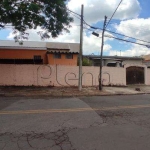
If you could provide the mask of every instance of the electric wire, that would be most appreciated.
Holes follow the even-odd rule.
[[[127,40],[119,38],[106,35],[105,36],[105,37],[112,38],[122,41],[135,44],[148,47],[149,45],[142,44],[137,42]]]
[[[81,20],[81,17],[76,16],[74,13],[70,12],[70,14],[77,18]]]
[[[143,46],[147,46],[146,47],[150,45],[148,45],[136,42],[123,39],[120,38],[107,35],[103,35],[106,37],[110,38],[114,38],[114,39],[126,42],[135,44]],[[88,28],[84,27],[86,30],[92,31],[94,31]],[[100,36],[99,38],[101,38]]]
[[[105,28],[105,29],[107,32],[115,34],[129,38],[140,41],[147,43],[150,43],[150,42],[139,39],[133,37],[118,33],[113,31],[107,30],[106,29],[113,17],[121,4],[123,0],[121,0],[114,12],[107,24]],[[112,38],[123,41],[131,43],[140,45],[145,46],[147,46],[148,48],[149,45],[142,44],[137,42],[129,41],[130,40],[121,39],[119,38],[106,35],[105,36],[105,37]],[[84,24],[88,25],[90,28],[104,30],[101,28],[94,27],[85,22],[85,20],[83,20]],[[81,17],[81,15],[77,13],[75,13],[75,12],[70,10],[67,8],[66,7],[67,10]],[[94,31],[88,28],[83,27],[86,29],[93,32]],[[79,17],[78,18],[79,20]]]
[[[84,29],[94,32],[94,31],[86,27],[83,27]]]
[[[113,31],[107,30],[105,29],[107,32],[115,34],[129,38],[133,39],[147,43],[150,43],[150,42],[139,39],[133,37],[118,33]],[[143,44],[127,40],[118,38],[117,37],[113,37],[111,36],[105,35],[105,37],[113,38],[119,40],[132,43],[145,46],[149,46],[144,44]],[[80,16],[81,18],[81,15],[67,8],[62,7],[60,7],[65,9],[68,10],[72,15],[75,14],[73,15],[79,19],[82,19],[76,16]],[[106,28],[108,24],[109,24],[113,17],[119,7],[123,0],[121,0],[118,6],[114,12],[112,16],[106,26]],[[103,29],[99,27],[95,27],[90,25],[86,22],[84,21],[86,20],[83,20],[84,24],[85,24],[91,28],[94,29],[98,29],[103,30]],[[83,27],[86,29],[93,32],[94,31],[88,28]],[[12,26],[10,25],[5,25],[10,27]]]
[[[111,33],[122,36],[132,39],[136,40],[147,43],[150,43],[150,42],[136,38],[122,34],[112,31],[106,29],[104,30],[110,33]],[[91,28],[96,30],[97,29],[103,30],[103,29],[99,27],[95,27],[90,25],[86,22],[85,21],[84,19],[84,23]]]
[[[81,15],[67,8],[66,9],[67,10],[81,17]],[[64,8],[65,9],[65,8]]]
[[[108,32],[122,36],[132,39],[134,39],[142,42],[149,43],[150,43],[150,42],[143,40],[139,39],[129,36],[115,32],[114,31],[106,30]]]
[[[123,0],[121,0],[117,7],[112,15],[110,19],[105,27],[106,29],[108,25],[112,19],[119,7]]]
[[[83,27],[84,29],[94,32],[94,31],[86,27]],[[98,37],[101,38],[103,37]]]

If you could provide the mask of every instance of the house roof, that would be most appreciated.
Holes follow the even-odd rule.
[[[143,57],[145,61],[150,60],[150,54],[148,55],[143,56]]]
[[[62,51],[66,52],[75,53],[79,53],[80,46],[79,43],[67,43],[53,42],[48,42],[47,41],[46,46],[49,51],[50,52],[57,51],[57,53],[59,49],[59,52],[63,52]]]
[[[74,52],[66,51],[58,51],[54,50],[56,51],[48,50],[47,51],[48,54],[55,53],[60,53],[65,54],[69,53],[74,54],[78,54],[78,52]]]
[[[116,60],[143,60],[143,58],[141,57],[135,57],[121,56],[103,56],[103,59],[108,60],[113,60],[111,59]],[[100,56],[98,55],[84,55],[84,57],[87,57],[94,60],[99,59],[100,59]]]
[[[29,49],[33,50],[31,49],[37,50],[38,49],[42,50],[46,50],[46,43],[44,42],[28,41],[24,41],[22,45],[17,42],[8,40],[4,41],[6,40],[2,41],[0,41],[0,48],[7,49]]]
[[[55,52],[53,51],[61,52],[66,51],[64,52],[75,53],[79,53],[80,45],[79,43],[68,43],[52,42],[48,42],[32,41],[24,41],[22,45],[21,46],[18,42],[7,40],[3,40],[1,41],[0,42],[0,49],[21,49],[38,50],[48,50],[48,52]]]

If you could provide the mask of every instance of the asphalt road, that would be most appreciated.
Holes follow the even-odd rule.
[[[93,97],[71,98],[56,99],[50,98],[39,98],[13,97],[0,97],[0,150],[142,150],[150,150],[150,95],[133,95],[131,96],[103,96]]]

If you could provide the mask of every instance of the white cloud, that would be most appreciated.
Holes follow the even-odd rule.
[[[85,33],[83,38],[84,42],[84,46],[83,44],[84,54],[90,54],[94,53],[95,54],[99,54],[101,49],[101,40],[102,42],[101,38],[99,38],[91,34],[89,35],[91,36],[86,36],[86,35]],[[104,45],[104,50],[105,52],[111,49],[111,46],[107,44]],[[106,41],[111,39],[105,38],[105,42]],[[101,35],[101,32],[98,33]]]
[[[29,33],[29,39],[27,40],[36,41],[41,41],[41,39],[39,35],[37,33],[38,31],[42,31],[40,27],[39,26],[36,30],[32,29],[26,31],[26,33]],[[15,35],[19,35],[19,32],[18,32],[15,34],[13,34],[12,29],[7,37],[7,39],[11,40],[12,39],[13,39]]]
[[[77,2],[77,0],[71,0],[68,4],[68,8],[80,14],[81,12],[81,4],[84,4],[84,20],[90,24],[94,24],[98,22],[99,21],[103,20],[104,16],[106,15],[110,18],[112,14],[116,8],[120,1],[121,0],[81,0]],[[121,20],[126,19],[133,18],[137,17],[140,11],[140,6],[138,0],[123,0],[123,1],[116,13],[116,14],[113,19],[119,19]],[[84,30],[83,45],[83,53],[86,54],[90,54],[92,53],[99,54],[101,46],[101,39],[92,35],[90,31],[90,33]],[[75,21],[73,24],[72,28],[70,28],[70,33],[63,32],[58,38],[51,38],[46,41],[61,42],[80,42],[80,27],[74,25],[78,25],[80,24],[80,20],[76,18],[75,17]],[[41,30],[42,29],[38,28],[35,30],[27,30],[29,31],[26,31],[30,33],[29,38],[29,40],[39,41],[42,39],[37,35],[37,31]],[[104,47],[104,51],[107,52],[111,50],[112,49],[111,45],[107,44],[105,44]],[[11,32],[7,38],[11,39],[13,38],[13,34]],[[105,38],[105,42],[109,40],[113,40],[114,39]],[[119,29],[119,26],[116,28]]]
[[[116,28],[119,33],[123,33],[123,34],[127,35],[141,39],[148,41],[150,41],[150,18],[146,19],[142,18],[138,18],[136,19],[129,20],[123,21],[121,21],[119,25],[116,26]]]
[[[100,53],[101,43],[101,38],[95,37],[97,36],[92,35],[92,32],[90,31],[88,32],[84,32],[83,37],[83,53],[85,54],[89,54],[93,53],[98,54]],[[72,26],[72,28],[70,28],[70,33],[67,33],[65,32],[58,36],[60,37],[56,38],[51,38],[44,41],[57,42],[62,42],[75,43],[75,42],[79,43],[80,41],[80,27],[78,26]],[[42,30],[38,27],[36,30],[27,30],[27,31],[29,34],[29,39],[27,40],[32,41],[41,41],[41,39],[39,35],[37,35],[37,32]],[[104,51],[107,51],[111,49],[111,46],[107,44],[105,44],[104,47]],[[13,39],[14,35],[13,36],[12,31],[7,38],[9,39]],[[109,40],[113,40],[111,39],[105,38],[105,41]],[[101,36],[101,32],[96,31],[100,34]]]
[[[85,20],[89,23],[95,23],[101,20],[103,20],[105,15],[109,17],[109,19],[118,5],[120,1],[120,0],[85,0],[81,0],[77,2],[76,0],[71,0],[68,4],[69,9],[70,9],[80,14],[81,12],[81,4],[84,4],[84,16]],[[123,0],[123,1],[117,11],[114,17],[114,19],[119,19],[121,20],[126,19],[133,18],[137,17],[141,9],[138,0]]]
[[[146,41],[150,41],[150,18],[146,19],[141,18],[137,18],[135,19],[128,20],[124,21],[121,21],[119,25],[116,26],[116,28],[118,32],[135,38],[138,39]],[[146,48],[146,46],[142,46],[134,44],[132,44],[132,48],[124,52],[122,52],[122,55],[130,56],[134,56],[145,55],[150,53],[150,49]],[[138,43],[144,44],[146,45],[150,45],[150,43],[146,43],[138,40],[135,41]],[[113,54],[113,52],[109,53],[112,54]]]
[[[134,45],[131,47],[132,48],[125,51],[121,51],[111,50],[109,54],[109,55],[113,56],[116,55],[120,56],[121,53],[121,56],[138,56],[145,55],[149,54],[150,49],[147,48],[142,46]]]

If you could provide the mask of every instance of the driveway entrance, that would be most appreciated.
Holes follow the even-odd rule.
[[[126,80],[127,84],[144,84],[144,68],[142,67],[131,66],[131,67],[126,68]]]

